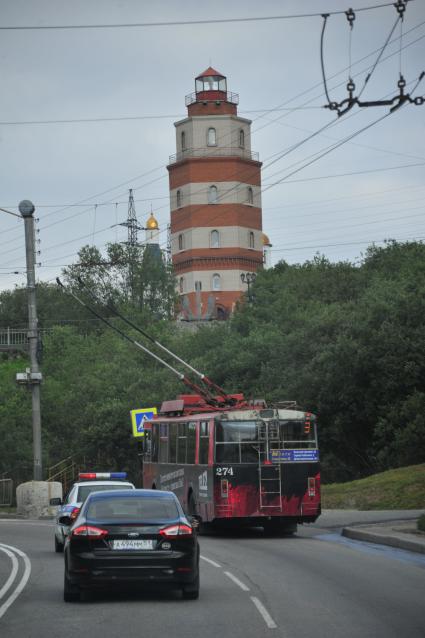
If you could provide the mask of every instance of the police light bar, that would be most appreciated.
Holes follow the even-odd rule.
[[[127,479],[127,472],[112,472],[110,473],[79,473],[79,479],[84,480],[89,480],[110,479]]]

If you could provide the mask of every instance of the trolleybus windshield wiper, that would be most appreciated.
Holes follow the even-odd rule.
[[[58,277],[56,279],[58,285],[65,290],[79,303],[106,325],[119,334],[125,339],[140,349],[173,372],[185,385],[203,397],[207,403],[213,406],[218,406],[227,403],[228,405],[233,403],[234,399],[226,394],[223,390],[204,375],[195,369],[166,348],[122,315],[110,304],[104,304],[108,309],[167,353],[199,376],[203,382],[210,387],[215,389],[219,393],[223,400],[223,402],[218,401],[211,393],[208,389],[202,387],[192,382],[186,376],[136,340],[132,338],[120,329],[115,326],[85,302],[70,289],[65,287]],[[79,277],[79,282],[83,285],[90,295],[97,303],[101,303],[93,293],[85,286]]]

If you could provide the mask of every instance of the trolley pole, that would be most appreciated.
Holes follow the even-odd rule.
[[[35,208],[32,202],[28,200],[22,200],[19,205],[19,211],[24,219],[25,233],[26,259],[28,303],[28,338],[30,362],[30,369],[26,376],[26,380],[31,390],[32,398],[33,455],[33,477],[35,481],[42,481],[41,423],[40,394],[40,385],[42,378],[39,368],[37,356],[38,342],[38,323],[36,303],[35,268],[35,244],[34,221],[33,215]]]

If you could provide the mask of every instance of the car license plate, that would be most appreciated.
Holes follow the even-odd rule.
[[[112,541],[112,549],[117,550],[148,550],[153,549],[154,544],[154,540],[142,540],[125,539],[121,540],[116,540]]]

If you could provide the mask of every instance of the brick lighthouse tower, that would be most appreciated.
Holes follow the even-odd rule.
[[[168,165],[170,190],[171,222],[171,252],[174,269],[177,279],[183,317],[190,320],[227,318],[247,288],[246,275],[263,267],[263,246],[261,200],[261,164],[258,160],[258,154],[251,151],[250,120],[237,116],[238,95],[228,92],[226,77],[210,67],[195,79],[195,93],[186,96],[187,117],[175,123],[176,133],[176,155],[172,156]]]

